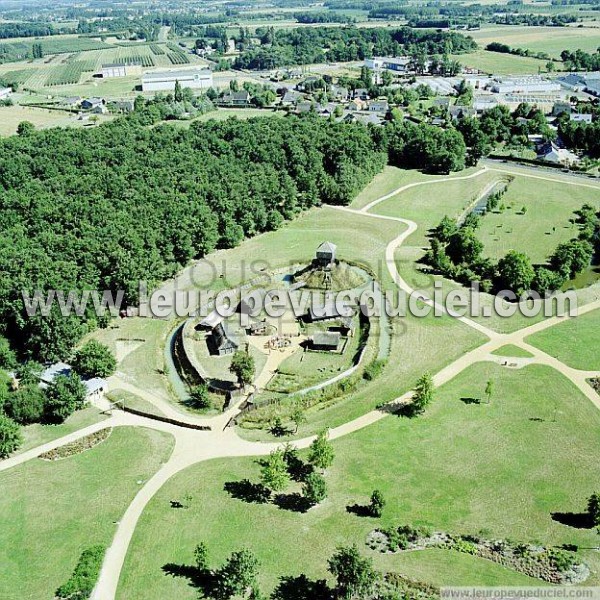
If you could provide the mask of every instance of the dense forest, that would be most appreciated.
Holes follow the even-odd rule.
[[[265,118],[191,124],[189,130],[163,125],[148,129],[137,115],[92,129],[54,129],[36,132],[21,127],[21,135],[0,141],[1,239],[0,244],[0,322],[12,343],[27,356],[49,361],[67,356],[73,345],[86,330],[86,319],[61,317],[57,312],[49,317],[25,318],[21,290],[125,290],[127,301],[134,303],[139,280],[147,280],[151,285],[169,276],[192,259],[220,247],[235,246],[245,237],[275,228],[304,209],[323,203],[346,204],[384,166],[386,158],[364,126],[332,123],[318,118]]]
[[[441,32],[430,30],[417,30],[406,27],[395,29],[339,28],[300,28],[292,30],[275,30],[270,32],[268,39],[262,39],[263,47],[246,49],[236,60],[234,66],[238,68],[253,69],[265,69],[291,65],[297,65],[327,62],[360,60],[374,55],[395,56],[421,54],[426,56],[470,52],[476,50],[477,46],[473,39],[455,32]]]

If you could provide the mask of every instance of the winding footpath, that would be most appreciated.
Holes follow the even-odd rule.
[[[168,417],[187,423],[210,425],[211,431],[199,431],[115,410],[107,419],[53,441],[0,462],[0,471],[12,468],[51,450],[107,427],[147,427],[171,434],[175,441],[173,452],[168,460],[138,492],[118,524],[113,541],[106,554],[100,575],[91,600],[115,600],[120,576],[127,553],[138,522],[146,506],[166,482],[176,474],[199,462],[218,458],[266,455],[282,444],[252,442],[241,439],[227,423],[236,412],[235,408],[213,418],[203,418],[181,413],[164,399],[146,390],[140,389],[119,374],[111,380],[111,386],[135,393],[155,406]],[[600,410],[600,397],[585,380],[600,376],[600,372],[578,371],[524,341],[527,336],[551,327],[572,317],[553,317],[511,333],[499,333],[472,319],[452,313],[421,292],[423,302],[457,319],[485,336],[488,341],[449,364],[434,376],[435,386],[441,386],[475,363],[485,361],[510,361],[510,358],[495,356],[493,352],[503,346],[510,344],[528,351],[533,357],[521,361],[520,366],[531,363],[546,365],[559,371],[566,377]],[[410,188],[476,178],[491,171],[588,187],[600,190],[599,186],[501,169],[486,167],[466,176],[407,184],[359,209],[336,207],[361,217],[395,221],[404,225],[405,229],[387,245],[385,253],[386,266],[395,284],[408,295],[415,291],[400,275],[395,258],[397,250],[418,227],[415,222],[397,217],[378,215],[371,212],[378,205]],[[391,401],[383,410],[375,410],[331,430],[330,438],[335,439],[357,431],[387,417],[398,405],[410,402],[412,390]],[[600,299],[578,308],[579,315],[600,309]],[[293,442],[299,448],[307,448],[315,437],[308,437]],[[479,198],[488,193],[496,183],[486,186]]]

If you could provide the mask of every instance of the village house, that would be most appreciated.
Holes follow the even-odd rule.
[[[3,87],[5,88],[0,88],[0,100],[5,100],[9,98],[12,93],[12,88],[8,87]]]
[[[329,331],[325,332],[321,332],[315,333],[312,337],[310,347],[312,350],[319,351],[328,351],[332,352],[338,351],[340,345],[341,337],[340,332],[334,331]]]
[[[91,111],[105,106],[105,101],[103,98],[93,97],[85,99],[81,102],[81,107],[82,109]]]
[[[208,339],[211,351],[216,354],[222,356],[235,353],[239,345],[233,338],[226,323],[220,322],[211,332]]]
[[[388,112],[390,108],[387,99],[378,99],[380,100],[375,100],[368,103],[368,108],[369,112],[383,113],[384,114]]]
[[[230,91],[224,94],[219,101],[220,106],[225,106],[246,107],[250,105],[251,97],[250,93],[246,90],[242,90],[238,91]]]
[[[585,123],[589,124],[593,122],[593,115],[590,113],[571,113],[570,116],[570,120],[574,122],[581,123]]]
[[[39,387],[45,388],[52,384],[58,376],[70,377],[73,373],[73,369],[69,364],[62,362],[58,362],[50,365],[41,373]],[[107,381],[102,378],[92,378],[86,379],[82,378],[81,380],[86,389],[86,402],[92,402],[100,398],[106,391],[108,387]]]
[[[549,143],[542,145],[538,151],[538,159],[555,164],[561,164],[567,166],[578,163],[580,159],[574,153],[564,148],[561,148],[553,142],[547,142]]]

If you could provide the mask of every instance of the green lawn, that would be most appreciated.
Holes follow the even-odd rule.
[[[510,344],[508,344],[492,352],[493,355],[505,357],[526,358],[532,358],[533,356],[531,353],[517,346]]]
[[[0,597],[4,600],[52,600],[57,587],[66,581],[76,564],[82,550],[94,544],[109,544],[115,531],[117,523],[143,482],[147,481],[168,457],[172,447],[172,438],[165,434],[145,429],[116,428],[105,442],[81,454],[54,463],[35,459],[0,474],[0,513],[2,517],[0,524]]]
[[[587,314],[574,318],[528,337],[526,341],[532,345],[553,356],[575,369],[600,371],[599,333],[600,329],[600,310],[596,310]]]
[[[268,505],[248,504],[224,492],[224,483],[243,479],[258,480],[260,470],[253,460],[220,460],[195,466],[173,477],[151,502],[138,525],[123,571],[118,598],[130,600],[197,597],[187,580],[163,574],[162,568],[166,563],[191,564],[193,547],[202,540],[210,546],[212,564],[218,564],[233,550],[246,546],[260,556],[262,585],[268,590],[280,575],[305,573],[311,577],[326,577],[326,561],[338,543],[358,543],[366,554],[365,537],[380,522],[346,513],[346,505],[366,503],[373,488],[381,489],[387,501],[382,524],[402,523],[423,524],[457,533],[485,531],[489,537],[507,537],[517,540],[540,540],[549,544],[575,543],[588,548],[598,544],[594,530],[575,529],[552,520],[551,512],[580,512],[600,475],[600,413],[569,381],[552,369],[535,365],[514,372],[489,362],[474,365],[439,390],[434,401],[424,416],[414,420],[392,417],[335,442],[336,459],[327,476],[329,499],[303,516]],[[375,556],[376,565],[438,584],[524,584],[527,579],[488,562],[439,550],[395,556]],[[190,510],[171,510],[168,502],[190,491],[194,499]],[[460,399],[481,398],[488,379],[495,383],[491,404],[471,404]],[[598,553],[588,552],[583,555],[596,573],[587,583],[598,584]]]
[[[96,407],[89,407],[72,414],[64,423],[57,425],[32,424],[22,428],[24,443],[16,454],[36,447],[69,434],[75,431],[86,427],[106,418]]]
[[[453,59],[457,60],[463,65],[467,67],[476,68],[483,72],[495,75],[518,75],[537,74],[540,68],[544,72],[547,61],[529,57],[522,57],[513,55],[487,51],[482,48],[473,53],[466,54],[452,55]],[[501,37],[499,41],[504,41]]]
[[[600,191],[576,186],[521,177],[516,176],[500,203],[506,205],[506,210],[490,212],[483,217],[479,231],[479,237],[485,245],[485,255],[495,259],[502,257],[511,249],[527,252],[534,263],[544,263],[559,244],[578,235],[578,229],[568,221],[574,217],[573,212],[587,202],[600,208]],[[526,213],[522,214],[522,207],[527,207]]]
[[[176,277],[179,290],[203,288],[215,290],[233,287],[256,276],[257,272],[262,269],[272,270],[288,266],[294,268],[312,258],[318,245],[326,239],[338,245],[337,255],[340,260],[360,263],[378,275],[384,286],[393,285],[383,261],[386,245],[405,229],[404,224],[381,221],[366,217],[360,217],[348,212],[326,206],[307,211],[276,231],[268,232],[245,241],[236,248],[218,251],[207,256],[204,260],[185,270]]]
[[[374,178],[357,196],[351,204],[352,208],[361,208],[372,201],[392,192],[397,189],[405,185],[413,183],[429,181],[434,181],[448,177],[444,176],[426,174],[415,170],[406,170],[391,166],[386,166],[381,173],[377,174]],[[477,171],[476,167],[459,172],[451,174],[450,177],[461,177]]]
[[[375,214],[405,218],[416,222],[419,229],[408,238],[407,243],[411,245],[428,245],[427,233],[429,229],[437,225],[444,216],[457,217],[493,182],[503,180],[503,176],[497,173],[490,172],[471,179],[446,182],[415,187],[407,190],[377,205],[372,211]]]
[[[164,373],[165,369],[164,349],[167,337],[171,331],[173,323],[167,320],[133,317],[135,318],[118,319],[112,320],[109,328],[96,330],[90,336],[107,345],[117,358],[118,364],[117,369],[118,373],[123,374],[128,382],[162,397],[167,400],[172,399],[172,393],[170,389],[168,379]]]

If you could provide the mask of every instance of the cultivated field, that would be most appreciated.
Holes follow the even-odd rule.
[[[480,46],[484,47],[491,42],[495,41],[504,43],[516,48],[526,48],[536,52],[545,52],[554,57],[559,58],[562,50],[573,50],[580,49],[591,53],[595,52],[600,44],[600,30],[596,27],[579,27],[575,26],[561,27],[538,27],[522,26],[488,25],[482,27],[481,30],[469,32],[470,36],[474,38]],[[516,60],[519,58],[510,56],[510,60]]]
[[[600,465],[597,460],[600,418],[596,408],[556,371],[536,365],[514,372],[490,363],[477,363],[441,389],[425,416],[417,420],[390,418],[335,442],[336,460],[326,476],[330,492],[327,501],[303,515],[268,505],[249,504],[224,492],[225,483],[249,479],[257,482],[259,470],[253,460],[221,460],[192,467],[173,478],[151,502],[138,525],[123,572],[118,599],[196,598],[196,592],[186,578],[164,574],[164,564],[191,565],[194,546],[202,540],[209,545],[212,563],[219,564],[233,549],[251,548],[261,560],[261,581],[266,588],[272,587],[278,576],[305,573],[310,577],[326,577],[326,561],[339,543],[357,543],[366,554],[365,537],[380,522],[345,512],[348,505],[366,503],[373,488],[381,489],[388,501],[381,523],[424,524],[444,530],[475,533],[485,527],[487,536],[540,541],[552,544],[575,543],[587,548],[597,543],[595,531],[570,528],[551,519],[551,512],[580,512],[600,475]],[[392,556],[375,556],[375,565],[437,584],[531,584],[535,581],[485,561],[440,550]],[[178,511],[169,508],[169,501],[190,492],[194,499],[190,510]],[[483,398],[486,380],[494,381],[495,391],[490,404],[471,404],[464,399]],[[585,557],[596,571],[600,565],[596,553],[587,551]],[[599,583],[597,573],[588,583]]]

